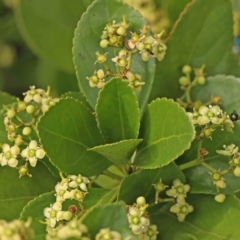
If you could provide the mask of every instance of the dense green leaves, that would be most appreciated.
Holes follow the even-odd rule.
[[[98,95],[99,90],[95,88],[91,88],[86,78],[92,76],[93,72],[99,68],[104,69],[104,66],[98,64],[94,65],[96,58],[95,52],[99,51],[101,53],[108,52],[108,58],[107,63],[112,72],[118,72],[116,67],[110,59],[117,56],[118,50],[111,48],[101,49],[99,45],[101,38],[102,32],[107,23],[116,20],[116,22],[122,21],[122,17],[125,16],[127,21],[131,24],[130,31],[135,32],[139,32],[139,29],[147,23],[138,12],[127,5],[115,0],[96,0],[88,9],[86,13],[82,17],[77,26],[75,33],[73,53],[75,65],[80,86],[91,106],[94,108]],[[143,110],[148,98],[152,85],[155,68],[155,63],[154,58],[147,62],[142,61],[140,54],[137,54],[133,56],[131,68],[132,72],[140,74],[145,84],[142,91],[136,95],[138,95],[140,109]]]
[[[183,108],[179,107],[179,105],[171,100],[164,99],[158,99],[152,102],[148,107],[144,115],[141,125],[140,134],[140,138],[144,139],[142,143],[140,144],[134,164],[140,167],[145,168],[156,168],[167,164],[175,159],[183,153],[187,149],[190,147],[190,144],[194,137],[194,131],[193,126],[185,112]]]
[[[16,102],[16,98],[13,96],[12,96],[9,94],[2,92],[0,92],[0,107],[1,109],[3,104],[6,105]]]
[[[0,167],[0,181],[1,185],[0,192],[0,205],[1,203],[0,219],[12,220],[18,218],[23,207],[31,200],[38,195],[52,190],[57,183],[58,179],[53,177],[42,163],[38,162],[36,168],[29,168],[31,175],[32,173],[32,178],[25,176],[19,179],[19,175],[17,170],[9,167],[8,166]]]
[[[136,96],[126,82],[124,82],[119,78],[113,78],[107,83],[99,94],[98,101],[96,107],[96,115],[101,133],[102,133],[108,143],[112,143],[128,139],[133,139],[137,138],[139,129],[140,121],[140,113],[138,108],[138,104]]]
[[[227,76],[219,75],[220,76],[211,77],[207,78],[207,82],[206,85],[197,87],[193,90],[192,95],[194,100],[200,99],[203,103],[210,100],[211,95],[218,96],[222,96],[222,101],[223,103],[221,107],[229,114],[235,109],[237,110],[240,109],[240,97],[239,93],[240,85],[240,79],[231,76]],[[203,143],[203,147],[205,147],[209,153],[204,159],[210,165],[216,169],[226,170],[228,167],[229,158],[223,156],[216,153],[216,149],[223,149],[223,144],[227,145],[233,143],[240,147],[239,142],[240,131],[240,127],[239,123],[235,123],[235,126],[232,133],[218,129],[213,132],[212,141],[209,139],[204,139]],[[190,192],[197,193],[207,193],[213,194],[217,192],[216,188],[213,184],[211,178],[209,174],[209,170],[202,166],[197,166],[185,170],[188,182],[192,187]],[[232,193],[240,190],[240,179],[236,177],[232,174],[227,174],[223,176],[226,181],[227,187],[220,192],[228,193]],[[196,148],[196,142],[190,150],[186,152],[182,158],[185,162],[195,159],[197,155]],[[227,88],[230,91],[226,91]]]
[[[27,204],[24,208],[21,214],[21,219],[23,220],[27,220],[30,216],[32,220],[31,226],[34,230],[35,232],[35,236],[34,240],[45,240],[46,238],[46,225],[39,222],[39,220],[45,221],[44,220],[44,216],[43,212],[44,208],[48,207],[55,202],[56,197],[55,197],[53,192],[49,193],[46,193],[39,196],[34,199]]]
[[[92,239],[94,239],[93,235],[94,236],[103,228],[109,228],[113,231],[117,231],[121,234],[123,238],[126,237],[131,236],[130,240],[137,240],[138,238],[132,234],[131,230],[129,227],[129,225],[127,217],[126,208],[124,203],[115,203],[111,205],[100,206],[95,208],[87,213],[88,214],[84,217],[82,222],[88,227],[89,231],[92,235]]]
[[[155,200],[154,196],[155,194],[155,190],[152,184],[156,184],[161,179],[164,184],[170,186],[172,185],[173,180],[178,179],[185,183],[185,178],[181,170],[174,163],[170,163],[170,164],[161,168],[155,169],[143,169],[124,178],[121,184],[119,193],[118,200],[122,200],[126,202],[126,204],[133,204],[139,196],[143,196],[148,199],[148,203],[153,203]]]
[[[77,22],[92,0],[84,0],[80,1],[76,0],[69,1],[65,1],[51,0],[53,1],[43,0],[40,1],[36,0],[31,1],[25,0],[21,0],[15,12],[18,25],[21,32],[26,41],[33,50],[35,52],[40,56],[50,61],[60,68],[69,71],[73,72],[74,70],[71,53],[73,32]]]
[[[156,70],[155,79],[151,94],[151,99],[155,99],[157,97],[168,97],[175,98],[180,97],[181,92],[178,80],[182,75],[181,69],[185,64],[189,64],[194,67],[200,67],[204,64],[206,65],[205,70],[208,75],[225,74],[240,76],[239,68],[236,60],[231,51],[232,45],[232,24],[233,26],[232,15],[231,2],[224,0],[214,0],[210,1],[206,0],[195,0],[187,9],[185,15],[184,13],[176,28],[167,44],[168,49],[165,58],[162,62],[158,62]]]
[[[188,200],[189,203],[194,206],[194,211],[187,216],[186,220],[182,223],[178,222],[175,215],[169,212],[169,207],[163,208],[159,211],[155,211],[151,216],[152,222],[157,224],[159,233],[158,239],[165,240],[185,240],[189,239],[194,240],[217,240],[224,239],[239,240],[239,230],[237,226],[239,219],[240,210],[239,205],[239,200],[232,196],[228,196],[225,201],[225,202],[221,204],[214,201],[213,197],[205,195],[192,195]]]
[[[136,148],[142,141],[142,139],[131,139],[129,140],[124,140],[116,143],[103,145],[95,147],[89,150],[96,152],[102,155],[114,163],[114,164],[119,165],[125,164],[129,163],[132,156]]]
[[[102,145],[104,142],[97,127],[94,115],[81,103],[79,101],[71,98],[61,100],[44,115],[39,121],[38,126],[39,136],[46,152],[52,163],[56,166],[63,172],[69,174],[76,174],[80,173],[86,176],[91,176],[99,173],[109,167],[110,163],[107,159],[96,153],[91,151],[87,151],[87,149],[98,145]]]

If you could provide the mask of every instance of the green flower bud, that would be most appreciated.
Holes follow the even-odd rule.
[[[26,103],[22,101],[18,101],[18,110],[19,110],[22,111],[20,110],[25,110],[26,106]]]
[[[7,112],[7,116],[9,119],[13,118],[16,114],[16,113],[13,109],[9,109]]]
[[[214,199],[216,199],[214,200],[220,203],[224,202],[225,198],[226,200],[226,195],[221,193],[220,193],[216,195]]]
[[[100,54],[98,51],[96,52],[97,58],[96,62],[99,63],[105,63],[107,59],[107,53],[103,54]]]
[[[126,31],[127,30],[123,27],[119,27],[116,32],[117,32],[117,34],[121,36],[125,35]]]
[[[143,196],[139,196],[141,197],[138,197],[136,201],[137,205],[138,206],[142,206],[146,204],[146,201],[144,197]]]
[[[234,169],[233,173],[236,177],[240,177],[240,167],[238,166]]]
[[[28,114],[32,114],[35,110],[35,106],[34,105],[30,105],[26,107],[26,111]]]
[[[25,127],[22,132],[23,135],[27,136],[31,134],[31,128],[29,127]]]
[[[12,133],[16,131],[16,128],[14,124],[12,123],[10,123],[10,124],[6,126],[6,130]]]
[[[118,37],[115,35],[114,35],[110,37],[109,42],[112,44],[116,44],[118,41]]]
[[[26,175],[28,173],[28,169],[27,166],[23,165],[25,166],[22,166],[20,167],[18,173],[19,171],[19,178]]]
[[[182,68],[182,72],[185,74],[189,74],[192,70],[192,68],[188,65],[186,65]]]
[[[23,142],[22,137],[21,135],[18,135],[15,140],[15,144],[16,146],[20,146],[22,143]]]
[[[148,61],[150,57],[150,53],[148,52],[143,52],[142,55],[142,60],[144,61]]]
[[[190,82],[189,78],[188,78],[184,76],[182,76],[179,80],[180,85],[185,86],[187,86]]]
[[[104,39],[102,41],[101,39],[100,46],[103,48],[109,47],[108,46],[109,43],[108,40]]]
[[[203,85],[206,83],[206,80],[204,76],[201,76],[197,78],[197,80],[198,84]]]

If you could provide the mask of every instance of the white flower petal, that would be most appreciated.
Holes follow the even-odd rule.
[[[201,106],[199,109],[199,113],[202,115],[206,115],[209,110],[209,108],[205,106]]]
[[[18,146],[14,145],[15,146],[11,147],[11,151],[12,155],[17,156],[19,154],[20,150]]]
[[[31,166],[34,167],[36,166],[37,162],[37,158],[35,157],[31,157],[28,159]]]
[[[76,182],[75,181],[71,181],[68,185],[70,186],[68,187],[75,188],[78,186]]]
[[[50,224],[50,225],[53,229],[56,224],[56,222],[57,220],[52,218],[50,220],[49,218]]]
[[[21,153],[21,156],[27,158],[28,158],[28,148],[24,149]]]
[[[10,146],[7,144],[3,144],[2,148],[4,153],[10,151]]]
[[[34,140],[32,140],[29,145],[29,149],[35,149],[36,150],[38,145],[36,141]]]
[[[8,165],[11,167],[16,167],[18,163],[17,159],[16,158],[12,158],[8,161]]]
[[[43,212],[45,217],[47,218],[51,218],[50,217],[51,208],[47,207],[48,208],[45,208]]]
[[[38,159],[42,159],[45,155],[45,151],[42,149],[40,148],[36,150],[36,156]]]
[[[55,202],[52,207],[54,210],[59,211],[62,209],[62,204],[58,202]]]

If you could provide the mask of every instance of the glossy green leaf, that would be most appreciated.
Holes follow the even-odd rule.
[[[161,99],[158,99],[152,102],[148,107],[143,117],[141,124],[140,134],[140,138],[144,139],[142,143],[140,144],[134,164],[142,168],[156,168],[167,164],[175,159],[182,154],[186,150],[190,147],[191,142],[194,138],[194,129],[192,124],[186,114],[185,110],[172,100],[168,100],[165,98]]]
[[[152,184],[155,184],[161,180],[166,185],[171,187],[173,180],[178,179],[185,183],[185,177],[180,169],[176,165],[175,163],[170,163],[170,164],[161,168],[155,169],[143,169],[124,178],[121,184],[118,197],[118,200],[123,200],[127,204],[131,204],[135,203],[137,198],[140,196],[144,196],[147,200],[148,203],[153,203],[155,200],[154,195],[155,197],[155,190]]]
[[[73,72],[74,70],[71,53],[73,33],[77,22],[92,0],[84,0],[80,1],[78,0],[66,1],[50,0],[52,1],[44,0],[39,1],[37,0],[30,1],[26,0],[21,0],[18,7],[16,8],[15,13],[19,29],[24,38],[33,51],[43,58],[48,60],[58,67],[64,70]]]
[[[82,222],[84,224],[88,227],[89,232],[91,233],[92,239],[94,239],[93,235],[94,236],[103,228],[109,228],[113,231],[116,231],[120,233],[123,238],[130,236],[131,236],[130,240],[137,240],[138,238],[132,233],[128,222],[125,203],[120,202],[122,203],[115,203],[110,205],[100,206],[93,209],[88,212],[83,219]]]
[[[45,240],[46,238],[46,225],[39,222],[39,220],[44,221],[45,219],[43,212],[44,208],[48,207],[56,201],[56,197],[55,197],[53,192],[48,192],[50,193],[45,193],[37,197],[28,203],[24,208],[21,214],[21,220],[27,220],[30,216],[32,219],[31,227],[35,230],[35,236],[34,240]]]
[[[35,197],[43,193],[53,190],[56,184],[59,179],[52,176],[52,175],[42,163],[38,162],[36,168],[29,168],[30,173],[32,174],[32,178],[28,177],[29,176],[24,176],[19,179],[19,175],[17,170],[9,167],[8,166],[0,167],[0,180],[1,184],[0,193],[0,205],[1,203],[0,219],[11,220],[18,218],[23,207],[31,200]]]
[[[221,108],[223,108],[229,115],[235,108],[236,110],[240,109],[240,97],[239,93],[240,85],[240,79],[230,76],[218,75],[220,76],[211,77],[207,78],[207,83],[203,86],[199,86],[193,89],[192,95],[194,101],[199,99],[203,102],[209,102],[211,95],[218,96],[222,96],[222,103]],[[223,144],[227,145],[233,143],[240,147],[239,142],[240,131],[240,127],[239,123],[235,123],[233,130],[234,133],[231,133],[225,130],[221,132],[220,128],[213,132],[212,141],[209,139],[203,139],[203,147],[205,147],[209,153],[204,159],[210,165],[216,169],[226,170],[228,167],[229,158],[223,156],[216,153],[216,149],[223,149]],[[185,170],[185,175],[186,173],[188,183],[192,186],[191,191],[193,193],[199,193],[216,194],[216,188],[213,184],[211,178],[209,174],[209,170],[202,166],[197,166]],[[240,190],[240,178],[235,177],[233,174],[227,174],[223,176],[227,185],[226,189],[221,189],[221,192],[228,194],[230,194]],[[195,159],[197,155],[196,147],[197,143],[195,141],[191,149],[191,150],[186,152],[181,159],[185,162]]]
[[[137,147],[142,141],[142,139],[132,139],[128,140],[124,140],[116,143],[103,145],[95,147],[88,150],[96,152],[102,155],[114,163],[114,164],[119,165],[128,164],[126,163],[130,162],[132,156]]]
[[[104,28],[109,21],[117,20],[115,22],[121,22],[124,15],[126,17],[126,21],[130,23],[130,32],[139,32],[139,29],[147,23],[138,12],[126,4],[124,4],[120,1],[114,0],[96,0],[88,9],[86,13],[82,17],[77,26],[75,33],[73,53],[74,57],[74,62],[76,69],[80,87],[93,109],[95,107],[99,90],[96,88],[91,88],[86,78],[92,76],[95,70],[100,69],[104,69],[102,65],[98,64],[94,65],[96,58],[95,52],[99,51],[101,53],[108,52],[108,58],[107,63],[112,72],[118,72],[116,67],[110,59],[117,56],[119,49],[111,48],[101,49],[99,45]],[[143,62],[139,53],[133,56],[131,67],[132,72],[140,74],[145,84],[142,89],[142,91],[137,94],[139,102],[140,109],[143,110],[148,100],[148,97],[150,93],[153,81],[155,69],[155,59],[149,59],[151,61]]]
[[[140,113],[136,96],[132,90],[127,83],[122,81],[122,79],[118,78],[113,78],[108,82],[100,92],[96,107],[96,115],[99,127],[102,134],[108,143],[114,143],[123,140],[129,139],[133,139],[137,138],[139,129],[140,121]]]
[[[158,229],[159,233],[158,235],[158,239],[165,240],[208,240],[220,240],[224,239],[233,240],[239,240],[239,230],[236,223],[238,222],[240,211],[239,204],[239,200],[233,196],[228,196],[224,203],[219,203],[214,200],[212,196],[202,195],[192,195],[188,198],[188,202],[194,207],[194,211],[188,215],[183,223],[178,222],[176,215],[169,212],[169,205],[151,214],[151,223],[157,224]]]
[[[95,152],[87,151],[87,149],[95,146],[105,144],[97,127],[94,115],[81,103],[79,101],[72,98],[68,98],[66,99],[62,99],[46,113],[40,120],[37,126],[41,142],[50,160],[58,169],[67,174],[77,174],[81,173],[85,176],[91,176],[101,172],[110,166],[110,162],[105,158]]]
[[[0,92],[0,107],[1,109],[3,104],[6,105],[13,103],[17,101],[15,97],[10,95],[10,94],[4,92]]]
[[[116,193],[118,192],[118,187],[116,188],[112,188],[111,190],[100,188],[89,188],[89,189],[88,193],[84,199],[83,204],[84,210],[90,209],[90,208],[105,204],[113,202],[113,201],[116,197]]]
[[[47,168],[54,177],[59,178],[60,176],[59,172],[61,172],[55,167],[57,166],[54,166],[46,156],[42,159],[39,159],[39,161],[41,161]]]
[[[182,91],[178,82],[179,78],[183,75],[181,69],[186,64],[190,64],[193,68],[200,67],[204,64],[206,65],[205,70],[208,76],[218,74],[226,74],[240,76],[240,69],[236,59],[232,52],[232,26],[233,26],[231,2],[224,0],[214,0],[210,1],[206,0],[194,0],[182,16],[176,28],[167,44],[168,49],[164,60],[157,63],[155,78],[150,98],[154,99],[158,97],[163,97],[176,98],[181,96]]]
[[[86,99],[86,98],[83,93],[79,92],[70,92],[72,91],[65,93],[61,96],[61,98],[65,98],[70,97],[77,99],[81,102],[91,111],[93,111],[93,110],[90,105]]]
[[[0,111],[0,144],[8,143],[9,145],[10,141],[9,141],[7,136],[8,136],[4,122],[4,117],[5,111]]]

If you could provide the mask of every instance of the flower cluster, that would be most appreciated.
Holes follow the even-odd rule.
[[[94,72],[92,76],[86,78],[89,82],[90,87],[94,87],[103,88],[105,81],[106,77],[111,76],[119,77],[123,79],[123,81],[127,81],[130,87],[137,91],[141,91],[141,85],[144,85],[139,74],[135,74],[131,72],[131,61],[134,54],[140,53],[143,61],[148,61],[150,57],[156,57],[160,62],[164,58],[167,48],[161,39],[163,32],[159,34],[154,34],[154,36],[147,36],[149,30],[149,26],[143,26],[140,30],[140,34],[135,33],[131,33],[131,38],[127,40],[127,30],[130,25],[126,21],[124,16],[121,23],[108,22],[103,31],[101,38],[100,46],[103,48],[109,47],[116,47],[122,49],[117,53],[119,54],[111,59],[120,70],[117,74],[111,71],[107,64],[107,53],[101,54],[98,50],[96,53],[97,58],[95,63],[103,64],[106,70],[106,74],[102,69],[100,69]]]
[[[11,167],[18,168],[20,177],[27,174],[27,175],[31,176],[28,172],[28,164],[35,168],[38,159],[42,159],[45,155],[45,152],[36,140],[29,141],[30,136],[35,129],[38,118],[60,99],[50,97],[50,88],[46,91],[42,89],[36,89],[35,86],[31,86],[29,90],[23,94],[24,96],[23,102],[19,99],[14,103],[9,106],[3,106],[6,112],[5,111],[4,123],[7,134],[9,141],[13,143],[13,145],[5,143],[1,146],[2,148],[2,153],[0,153],[0,165],[3,166],[7,165]],[[20,158],[26,161],[25,165],[19,167],[18,165]],[[24,148],[23,145],[28,145],[28,147]]]
[[[176,198],[177,202],[177,203],[170,208],[170,211],[177,214],[178,220],[181,222],[183,222],[188,213],[189,213],[193,211],[193,206],[192,206],[187,203],[186,203],[185,199],[187,195],[187,191],[188,193],[190,189],[190,187],[188,184],[184,184],[178,179],[177,179],[173,181],[173,185],[172,188],[166,191],[166,194],[169,196]]]
[[[71,220],[71,219],[73,215],[76,211],[76,207],[70,206],[68,210],[69,211],[62,211],[62,204],[65,200],[70,199],[74,199],[80,202],[81,202],[85,199],[84,198],[88,191],[87,186],[89,182],[88,178],[84,177],[79,174],[78,176],[74,175],[70,175],[66,178],[65,179],[62,175],[62,181],[58,183],[55,187],[55,190],[56,202],[48,207],[44,209],[44,215],[46,218],[46,222],[49,227],[54,228],[57,222],[61,220],[65,220],[67,221]]]
[[[30,228],[31,220],[32,219],[28,219],[27,222],[26,222],[19,220],[14,220],[11,222],[7,222],[3,220],[0,220],[0,239],[5,240],[16,240],[33,239],[34,237],[34,232],[32,228]]]
[[[65,240],[71,238],[79,238],[82,240],[90,240],[90,238],[86,236],[88,232],[88,231],[87,227],[78,220],[74,218],[74,219],[68,222],[64,225],[65,224],[61,224],[59,225],[55,228],[48,227],[47,230],[46,240]]]
[[[156,225],[150,225],[150,221],[148,217],[146,209],[147,209],[148,205],[146,202],[145,198],[141,196],[137,198],[136,203],[135,203],[131,206],[128,207],[128,216],[129,226],[134,234],[138,235],[141,234],[143,238],[141,239],[156,239],[156,235],[158,234]]]
[[[107,239],[112,240],[121,240],[123,239],[121,235],[122,234],[120,234],[116,231],[112,231],[108,228],[103,228],[105,229],[101,229],[97,234],[95,238],[95,240],[103,240]]]

